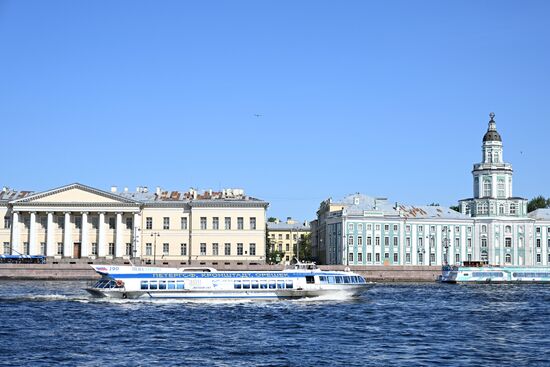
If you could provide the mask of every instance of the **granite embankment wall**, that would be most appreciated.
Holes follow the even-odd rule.
[[[0,279],[4,280],[8,279],[19,280],[90,280],[97,279],[98,276],[87,263],[48,263],[46,264],[0,264]],[[436,281],[441,272],[440,266],[350,266],[351,270],[365,277],[367,281],[382,282],[431,282]],[[236,271],[255,270],[264,270],[275,271],[282,270],[283,266],[271,265],[216,265],[217,270],[232,270]],[[346,266],[319,266],[325,270],[344,270]],[[174,264],[171,266],[183,266]]]

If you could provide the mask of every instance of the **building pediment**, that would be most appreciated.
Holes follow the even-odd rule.
[[[26,205],[77,204],[85,205],[88,204],[113,205],[139,205],[138,202],[124,198],[114,194],[76,183],[50,190],[30,195],[23,198],[11,201],[12,205]]]

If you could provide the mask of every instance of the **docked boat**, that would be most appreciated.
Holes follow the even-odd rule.
[[[322,271],[313,264],[299,263],[282,271],[219,271],[209,267],[184,268],[98,265],[90,265],[102,277],[86,290],[95,297],[107,297],[125,299],[149,298],[154,299],[186,298],[191,299],[280,299],[310,297],[333,295],[351,296],[363,291],[368,285],[363,277],[349,271]]]
[[[550,283],[550,267],[524,266],[494,266],[485,264],[481,262],[472,262],[466,262],[462,265],[448,266],[443,266],[440,281],[448,283],[540,283]]]

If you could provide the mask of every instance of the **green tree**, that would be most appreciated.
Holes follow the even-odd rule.
[[[312,253],[311,234],[309,233],[299,238],[297,247],[299,248],[294,251],[298,250],[299,252],[299,260],[308,262],[313,260],[312,255]]]
[[[528,212],[531,212],[537,209],[541,209],[548,208],[550,207],[550,198],[548,199],[544,198],[541,194],[528,202],[528,209],[527,207]]]
[[[273,222],[277,222],[277,218],[273,217],[269,217],[267,221],[270,222],[275,223]]]
[[[460,210],[459,206],[450,206],[450,209],[456,211],[456,212],[460,212]]]

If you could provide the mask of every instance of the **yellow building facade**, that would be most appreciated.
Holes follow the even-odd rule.
[[[281,261],[287,263],[297,256],[297,249],[298,241],[310,233],[310,227],[308,222],[301,223],[296,221],[289,217],[285,222],[277,220],[274,222],[268,222],[267,225],[269,244],[271,246],[270,251],[277,251],[283,253]]]
[[[114,186],[109,192],[76,183],[39,193],[3,189],[0,195],[0,217],[3,221],[0,231],[1,253],[6,254],[44,255],[52,259],[138,259],[142,262],[158,264],[168,263],[212,265],[242,263],[265,263],[265,215],[268,203],[245,195],[242,189],[227,189],[220,192],[207,191],[202,193],[192,190],[185,192],[156,190],[150,193],[147,188],[139,187],[133,193],[124,188],[120,193]]]

